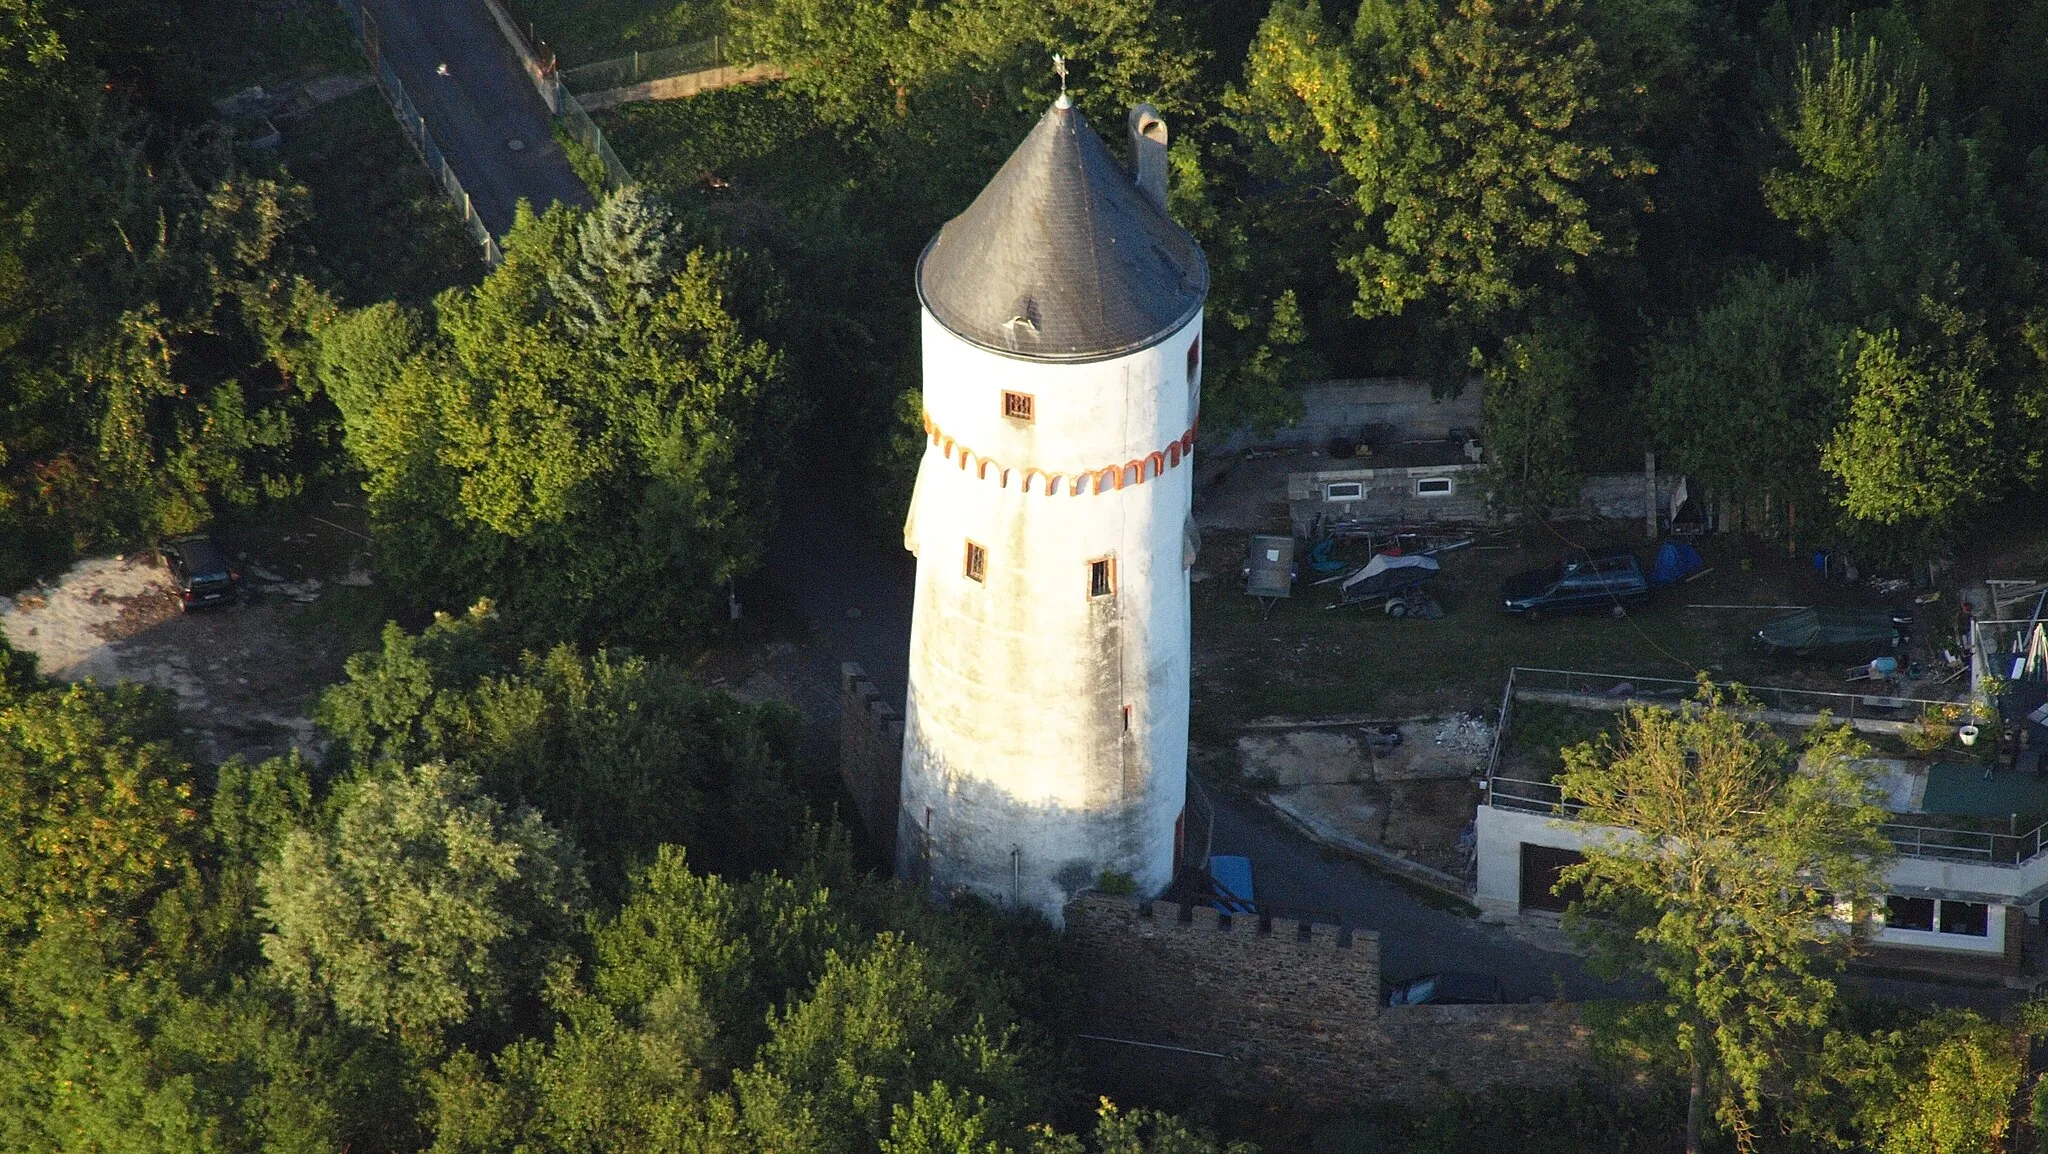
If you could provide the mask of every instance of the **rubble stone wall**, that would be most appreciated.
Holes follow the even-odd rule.
[[[862,826],[879,844],[887,860],[894,859],[904,731],[904,724],[899,712],[886,702],[857,663],[841,664],[841,773]]]
[[[1287,919],[1223,915],[1211,906],[1179,906],[1090,893],[1076,899],[1066,910],[1066,932],[1083,970],[1092,1001],[1091,1037],[1083,1040],[1091,1063],[1130,1075],[1142,1068],[1157,1081],[1338,1108],[1366,1099],[1424,1100],[1447,1090],[1475,1091],[1497,1086],[1567,1085],[1587,1070],[1588,1034],[1572,1004],[1383,1007],[1377,934]]]

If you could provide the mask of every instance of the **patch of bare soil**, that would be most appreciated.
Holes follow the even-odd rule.
[[[346,653],[339,642],[290,625],[305,606],[274,586],[244,602],[185,614],[156,553],[141,552],[82,560],[56,581],[0,600],[0,630],[15,649],[35,654],[44,673],[64,680],[137,681],[176,691],[182,714],[199,739],[201,757],[214,762],[237,754],[260,759],[296,748],[316,754],[316,735],[308,715],[313,695],[340,676]],[[301,599],[309,599],[317,581],[291,586]]]

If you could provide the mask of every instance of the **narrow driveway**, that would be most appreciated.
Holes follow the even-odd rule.
[[[1500,929],[1429,903],[1408,887],[1349,858],[1303,838],[1252,801],[1211,790],[1216,816],[1213,853],[1245,855],[1252,861],[1258,903],[1283,915],[1295,913],[1380,933],[1382,970],[1389,979],[1400,980],[1442,970],[1475,971],[1498,976],[1510,1001],[1563,995],[1576,1001],[1612,993],[1614,988],[1587,973],[1572,953],[1539,948]]]
[[[364,8],[376,25],[381,56],[393,66],[491,234],[502,237],[511,226],[517,201],[523,198],[539,210],[556,201],[587,206],[592,200],[553,136],[549,112],[481,0],[364,0]]]

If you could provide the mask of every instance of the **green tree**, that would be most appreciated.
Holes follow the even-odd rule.
[[[1587,317],[1557,312],[1537,317],[1530,330],[1505,339],[1500,355],[1487,365],[1488,386],[1483,405],[1484,436],[1491,462],[1491,487],[1496,505],[1542,520],[1553,509],[1577,504],[1580,478],[1576,468],[1582,399],[1590,395],[1594,368],[1594,331]]]
[[[432,338],[394,370],[394,354],[413,322],[389,307],[337,329],[320,362],[344,421],[349,451],[365,469],[378,564],[406,592],[430,606],[491,596],[533,637],[673,636],[704,630],[723,606],[728,583],[757,565],[785,440],[782,360],[735,315],[733,260],[673,242],[674,226],[659,209],[630,192],[613,196],[587,217],[559,204],[540,216],[522,213],[505,242],[507,260],[473,291],[445,293],[436,305]]]
[[[24,678],[14,682],[0,681],[0,820],[9,832],[0,849],[0,940],[34,934],[47,917],[77,918],[94,923],[137,917],[152,897],[173,882],[198,833],[202,817],[189,758],[169,693],[133,684],[49,686]]]
[[[480,793],[473,778],[431,764],[351,781],[346,787],[331,831],[300,828],[286,837],[277,860],[262,867],[262,917],[275,928],[262,941],[276,979],[296,991],[330,1001],[346,1021],[398,1035],[415,1048],[432,1049],[446,1030],[474,1018],[504,1015],[534,990],[563,953],[584,901],[581,869],[573,850],[531,810],[512,814]]]
[[[1856,921],[1873,903],[1891,849],[1879,830],[1885,816],[1875,787],[1853,765],[1862,750],[1846,726],[1821,725],[1807,735],[1799,756],[1764,723],[1745,719],[1750,703],[1703,680],[1697,697],[1674,710],[1644,704],[1628,707],[1613,738],[1568,748],[1559,787],[1582,821],[1617,831],[1586,846],[1586,861],[1565,870],[1561,884],[1585,887],[1570,919],[1607,973],[1634,973],[1654,981],[1662,996],[1626,1008],[1609,1027],[1618,1038],[1647,1039],[1654,1051],[1675,1052],[1690,1081],[1685,1147],[1696,1154],[1710,1122],[1717,1122],[1747,1149],[1766,1101],[1793,1093],[1788,1075],[1798,1054],[1815,1046],[1836,997],[1830,976],[1849,950]]]
[[[1844,388],[1850,395],[1848,412],[1825,445],[1820,463],[1842,485],[1842,506],[1850,518],[1878,526],[1905,529],[1923,541],[1953,527],[1962,516],[1984,506],[1999,490],[1995,469],[1993,403],[1984,379],[1991,359],[1987,340],[1979,333],[1955,333],[1942,349],[1903,348],[1897,330],[1874,334],[1858,332],[1842,352]]]
[[[1613,205],[1649,167],[1600,126],[1602,65],[1574,0],[1366,0],[1347,39],[1327,22],[1315,0],[1281,0],[1263,22],[1247,63],[1245,86],[1231,101],[1247,129],[1271,147],[1267,167],[1288,177],[1322,183],[1349,208],[1353,235],[1339,263],[1357,282],[1356,312],[1365,317],[1397,315],[1418,302],[1467,331],[1484,331],[1528,305],[1541,283],[1574,274],[1587,259],[1628,249],[1625,223],[1613,217]]]
[[[486,605],[460,618],[443,616],[417,636],[387,625],[381,650],[358,654],[347,662],[347,679],[322,694],[315,716],[336,742],[336,754],[359,773],[431,760],[475,776],[502,804],[539,810],[587,855],[598,893],[613,900],[623,896],[627,875],[665,844],[686,846],[712,868],[742,873],[781,864],[806,823],[797,772],[795,717],[779,704],[747,704],[693,682],[687,671],[669,662],[598,652],[586,658],[568,646],[501,657],[504,630]]]
[[[2025,1060],[2012,1031],[1968,1011],[1943,1009],[1908,1024],[1839,1037],[1829,1061],[1840,1073],[1855,1107],[1853,1123],[1862,1136],[1861,1148],[1890,1154],[1999,1154],[2011,1122],[2011,1104],[2025,1073]]]
[[[972,1088],[1015,1087],[1019,1059],[1006,1038],[992,1036],[986,1023],[960,1021],[959,1002],[936,982],[924,950],[886,931],[854,956],[830,952],[811,995],[773,1017],[756,1066],[735,1075],[734,1083],[744,1125],[763,1148],[783,1151],[872,1149],[889,1136],[896,1104],[909,1103],[914,1092],[936,1080]],[[1019,1099],[999,1094],[1013,1106]]]
[[[1815,276],[1785,277],[1761,267],[1729,278],[1718,302],[1673,325],[1646,351],[1646,406],[1663,461],[1703,481],[1712,491],[1749,498],[1760,495],[1793,518],[1801,508],[1816,528],[1825,527],[1831,496],[1821,466],[1821,451],[1843,411],[1838,353],[1846,334],[1827,319],[1820,281]]]
[[[1846,217],[1887,166],[1916,144],[1927,105],[1927,91],[1876,37],[1851,34],[1846,45],[1842,28],[1831,29],[1825,41],[1801,50],[1790,99],[1774,118],[1774,126],[1793,157],[1793,166],[1766,171],[1761,180],[1766,201],[1776,216],[1791,223],[1808,239],[1823,239]]]

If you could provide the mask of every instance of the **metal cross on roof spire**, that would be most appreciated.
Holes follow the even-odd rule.
[[[1064,54],[1056,53],[1052,57],[1054,70],[1059,78],[1061,91],[1060,96],[1063,102],[1067,97],[1067,85],[1068,71]]]

